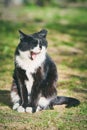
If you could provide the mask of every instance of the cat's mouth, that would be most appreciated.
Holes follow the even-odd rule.
[[[31,59],[33,60],[39,55],[41,51],[37,52],[35,52],[31,51]]]

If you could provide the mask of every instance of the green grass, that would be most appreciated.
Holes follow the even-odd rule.
[[[26,7],[16,8],[9,8],[4,10],[0,10],[2,17],[0,21],[0,130],[6,130],[33,130],[87,130],[87,44],[87,19],[86,15],[87,13],[87,9],[79,8],[62,8],[44,7],[42,8],[34,6],[30,7]],[[75,97],[79,99],[81,103],[78,107],[67,108],[63,105],[54,107],[54,110],[48,110],[40,112],[33,114],[26,114],[28,113],[21,114],[14,111],[11,108],[10,95],[9,97],[10,91],[13,71],[14,65],[14,52],[17,45],[19,41],[19,37],[18,30],[20,29],[27,33],[32,33],[38,31],[43,28],[48,29],[48,34],[47,38],[49,43],[48,52],[51,56],[55,62],[58,68],[59,75],[58,90],[58,95],[70,96]]]

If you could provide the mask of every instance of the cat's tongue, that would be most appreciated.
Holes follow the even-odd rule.
[[[31,59],[34,60],[39,53],[31,52]]]

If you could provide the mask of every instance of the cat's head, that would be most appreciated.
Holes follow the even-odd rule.
[[[43,53],[44,55],[46,53],[47,43],[46,37],[47,35],[47,30],[44,29],[39,32],[29,35],[26,34],[21,31],[19,31],[20,35],[20,42],[18,48],[20,54],[22,54],[22,56],[27,57],[28,55],[28,59],[29,57],[32,61],[33,60],[39,55]]]

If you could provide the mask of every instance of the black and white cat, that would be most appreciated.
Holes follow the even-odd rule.
[[[29,35],[22,33],[24,32],[19,31],[20,35],[20,42],[16,49],[15,54],[15,67],[13,77],[13,82],[11,90],[11,99],[13,103],[13,109],[18,111],[19,112],[36,112],[41,110],[44,109],[52,108],[54,104],[55,105],[62,104],[64,103],[67,104],[71,103],[73,105],[72,100],[75,100],[75,102],[79,102],[78,101],[72,98],[66,97],[58,97],[57,94],[57,89],[56,91],[58,75],[57,74],[57,69],[55,64],[52,60],[47,53],[47,48],[48,44],[46,39],[47,31],[45,30],[40,30],[42,31]]]

